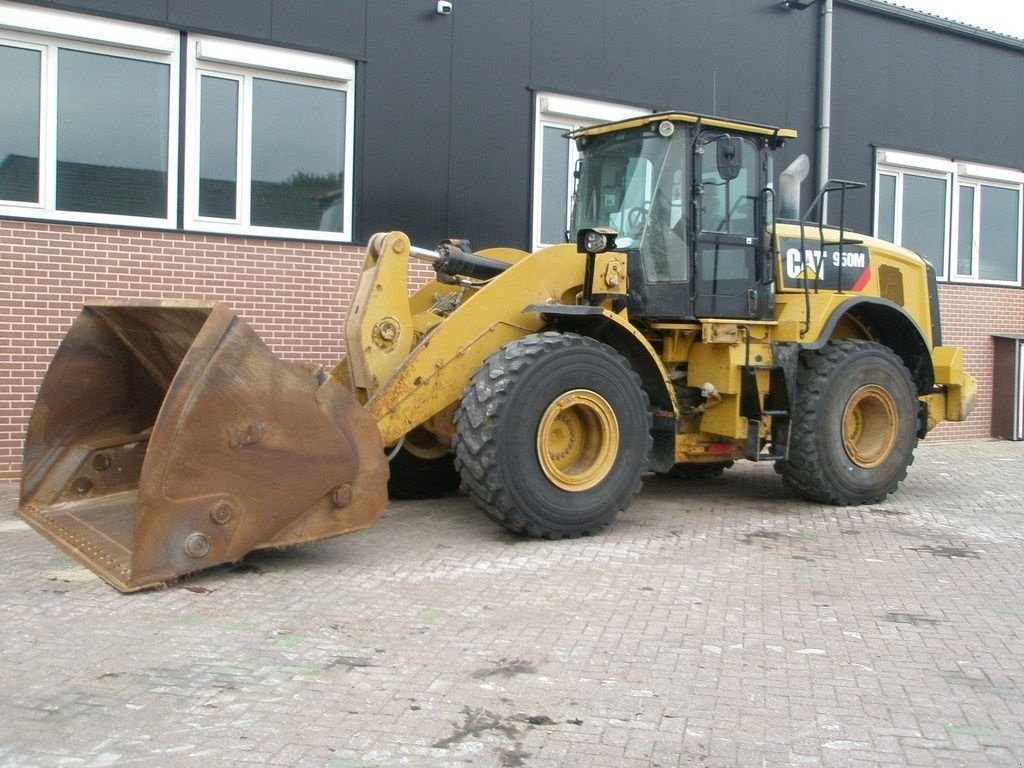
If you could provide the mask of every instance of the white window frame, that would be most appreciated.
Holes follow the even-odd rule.
[[[355,64],[350,60],[210,37],[190,35],[187,42],[186,87],[184,206],[184,224],[187,229],[228,234],[345,242],[352,240],[355,98]],[[345,94],[344,176],[343,225],[341,232],[261,226],[250,224],[251,206],[252,82],[255,78],[337,90]],[[236,219],[230,220],[200,216],[199,211],[199,181],[200,79],[205,75],[235,80],[239,83],[236,183]]]
[[[882,176],[896,177],[894,229],[894,243],[902,244],[903,181],[905,173],[946,180],[946,193],[943,268],[940,280],[951,283],[1020,286],[1022,281],[1021,259],[1018,258],[1015,280],[1003,281],[979,278],[981,256],[978,250],[981,213],[981,188],[985,186],[1016,190],[1018,194],[1018,255],[1024,246],[1024,172],[1014,169],[958,161],[910,152],[881,149],[876,151],[875,186],[877,191]],[[975,189],[973,220],[971,267],[970,275],[958,272],[959,260],[960,186],[969,186]],[[879,237],[879,196],[875,193],[873,233]]]
[[[0,201],[0,215],[117,226],[148,227],[165,229],[176,227],[178,190],[179,36],[176,32],[128,22],[116,21],[64,11],[54,11],[0,1],[0,45],[41,50],[39,137],[39,196],[35,202]],[[56,207],[57,75],[57,56],[61,49],[160,63],[168,66],[167,187],[166,216],[153,217],[61,210]]]
[[[568,132],[580,128],[629,118],[645,113],[643,109],[626,105],[568,96],[553,93],[537,92],[535,97],[532,215],[531,237],[534,250],[554,244],[541,241],[543,190],[542,184],[544,163],[543,150],[544,129],[553,127]],[[566,222],[571,214],[572,200],[575,184],[573,174],[579,155],[574,143],[569,142],[569,149],[567,173],[567,201]]]
[[[959,246],[960,206],[960,188],[965,186],[973,188],[975,203],[972,222],[971,274],[963,274],[958,271],[959,258],[951,258],[951,282],[980,282],[993,285],[1019,286],[1021,282],[1021,248],[1024,241],[1024,173],[1001,168],[967,163],[956,163],[956,193],[953,200],[953,209],[951,217],[951,241]],[[980,278],[981,191],[983,187],[1007,189],[1018,193],[1017,230],[1017,251],[1016,272],[1013,280],[1001,281]]]
[[[950,222],[952,199],[955,195],[954,166],[950,161],[925,155],[887,150],[881,150],[876,153],[875,188],[878,189],[880,176],[894,176],[896,180],[894,202],[894,214],[893,243],[903,246],[903,195],[905,174],[940,180],[946,183],[943,230],[943,252],[941,256],[941,264],[934,265],[940,281],[949,281],[951,264],[956,260],[951,258],[951,235]],[[874,212],[873,235],[879,236],[879,201],[876,193]]]

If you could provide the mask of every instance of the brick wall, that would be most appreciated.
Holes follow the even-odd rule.
[[[939,288],[944,346],[959,346],[964,350],[965,368],[980,381],[976,408],[967,421],[961,424],[942,424],[931,433],[928,439],[971,439],[989,437],[991,433],[993,350],[992,334],[1024,334],[1024,291],[1017,289],[941,284]]]
[[[277,356],[290,361],[333,365],[343,354],[342,323],[362,261],[362,249],[356,246],[228,237],[0,220],[0,358],[4,362],[0,387],[0,478],[18,477],[23,436],[39,384],[58,343],[86,300],[144,298],[216,300],[225,301],[264,339]],[[983,438],[989,436],[991,409],[992,333],[1024,333],[1024,292],[1019,290],[942,285],[940,291],[945,344],[964,347],[967,368],[981,380],[978,408],[963,425],[942,425],[933,434],[933,439]],[[424,279],[430,268],[416,263],[412,282]]]
[[[0,220],[0,354],[3,376],[0,380],[0,478],[18,477],[24,433],[38,387],[54,351],[84,302],[91,299],[164,298],[227,302],[267,343],[274,353],[284,360],[333,365],[343,354],[342,324],[364,255],[359,246],[186,234]],[[428,266],[414,268],[414,279],[427,275]]]

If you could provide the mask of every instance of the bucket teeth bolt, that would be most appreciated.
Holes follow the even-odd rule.
[[[92,481],[86,477],[78,477],[73,484],[73,488],[78,494],[83,495],[88,493],[93,487]]]
[[[188,556],[195,559],[203,558],[209,553],[211,546],[209,538],[204,534],[196,532],[189,535],[185,542],[185,551]]]
[[[212,521],[219,525],[227,524],[231,519],[233,515],[232,507],[226,501],[218,501],[209,509],[209,515]]]
[[[103,453],[98,453],[94,458],[92,463],[93,467],[96,471],[104,471],[110,468],[112,462],[109,454]]]
[[[352,489],[350,484],[345,483],[338,486],[333,490],[331,498],[334,505],[338,508],[344,508],[351,504],[352,500]]]

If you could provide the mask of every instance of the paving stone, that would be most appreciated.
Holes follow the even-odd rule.
[[[525,541],[494,527],[462,495],[439,502],[393,502],[374,529],[286,550],[253,553],[237,568],[218,568],[155,591],[121,596],[14,518],[17,488],[0,485],[0,604],[4,617],[0,651],[0,766],[315,766],[319,768],[446,767],[745,768],[752,766],[1019,766],[1024,759],[1024,446],[1001,441],[921,445],[907,481],[889,501],[864,507],[833,508],[790,498],[769,465],[738,465],[720,478],[700,482],[651,477],[631,508],[602,535],[565,542]]]

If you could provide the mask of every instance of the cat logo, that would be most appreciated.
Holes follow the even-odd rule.
[[[789,267],[789,262],[787,258],[787,275],[799,281],[816,281],[820,278],[813,267],[809,264],[805,266],[795,274],[793,274]]]
[[[816,290],[860,291],[865,287],[871,276],[869,250],[859,245],[846,245],[842,248],[822,248],[817,242],[803,243],[798,239],[784,238],[781,244],[784,263],[783,288],[801,288],[810,287]]]
[[[825,254],[819,249],[806,249],[802,252],[798,247],[789,247],[785,249],[786,269],[785,274],[789,279],[803,281],[816,281],[825,279]]]

